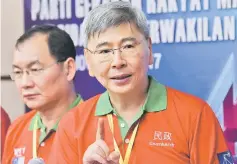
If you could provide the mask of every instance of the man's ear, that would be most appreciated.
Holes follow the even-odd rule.
[[[86,61],[87,66],[88,68],[88,72],[91,77],[94,77],[94,74],[92,70],[91,63],[91,55],[90,57],[91,54],[87,51],[89,50],[84,49],[84,54]]]
[[[72,81],[74,79],[76,72],[76,63],[74,59],[70,57],[64,62],[64,71],[67,77],[68,82],[69,81]]]
[[[155,62],[154,61],[152,50],[152,42],[150,37],[146,40],[148,41],[148,45],[149,55],[148,53],[149,57],[149,65],[151,65]]]

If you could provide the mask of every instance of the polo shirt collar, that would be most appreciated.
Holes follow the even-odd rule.
[[[146,111],[147,112],[156,112],[164,110],[167,108],[167,94],[166,87],[163,85],[157,82],[153,77],[149,76],[148,75],[149,83],[148,92],[146,100],[143,106],[142,105],[142,110]],[[113,112],[114,110],[111,104],[108,91],[105,91],[100,97],[98,100],[96,107],[95,115],[98,116],[106,115]]]
[[[35,120],[36,122],[37,120],[36,128],[39,129],[46,128],[42,121],[39,113],[37,112],[33,118],[32,119],[30,125],[29,130],[33,131],[34,127]],[[77,95],[77,98],[73,101],[71,105],[70,105],[68,110],[72,109],[73,108],[79,104],[82,99],[80,95]],[[51,130],[56,131],[57,127],[58,127],[59,121],[57,121],[57,122],[53,127]]]

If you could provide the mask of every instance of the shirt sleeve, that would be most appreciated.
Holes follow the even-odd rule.
[[[223,163],[229,161],[233,161],[232,157],[227,147],[225,139],[222,130],[216,117],[214,113],[208,104],[205,104],[203,108],[200,113],[193,117],[193,123],[191,126],[190,136],[189,140],[190,158],[191,164],[208,163],[212,164],[216,164]]]

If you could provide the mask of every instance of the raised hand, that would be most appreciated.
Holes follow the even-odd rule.
[[[104,140],[104,122],[102,118],[99,118],[98,123],[96,137],[96,141],[87,148],[83,157],[83,164],[119,164],[119,160],[120,156],[119,152],[114,151],[110,153],[107,145]]]

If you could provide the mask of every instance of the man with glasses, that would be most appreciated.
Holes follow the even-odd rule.
[[[36,26],[30,29],[17,40],[14,52],[11,78],[14,80],[17,87],[24,102],[32,111],[16,119],[10,127],[7,135],[2,163],[5,164],[16,163],[32,163],[39,162],[44,163],[50,152],[59,121],[64,114],[70,109],[74,108],[82,101],[80,95],[76,94],[73,81],[76,71],[75,57],[76,53],[75,47],[71,38],[66,32],[52,25],[42,25],[40,26]]]
[[[229,153],[219,124],[212,110],[207,103],[198,98],[163,85],[158,82],[151,76],[147,75],[149,65],[153,63],[152,50],[152,45],[145,15],[142,11],[133,7],[127,2],[118,1],[100,5],[92,10],[87,16],[84,21],[85,29],[85,55],[87,62],[90,75],[95,77],[107,90],[107,91],[88,100],[76,109],[70,112],[61,120],[49,164],[50,163],[59,164],[79,164],[77,163],[90,164],[100,163],[107,164],[154,164],[158,163],[165,164],[185,164],[189,163],[202,164],[207,164],[222,163],[225,155]],[[70,121],[73,125],[68,127],[66,123]]]

